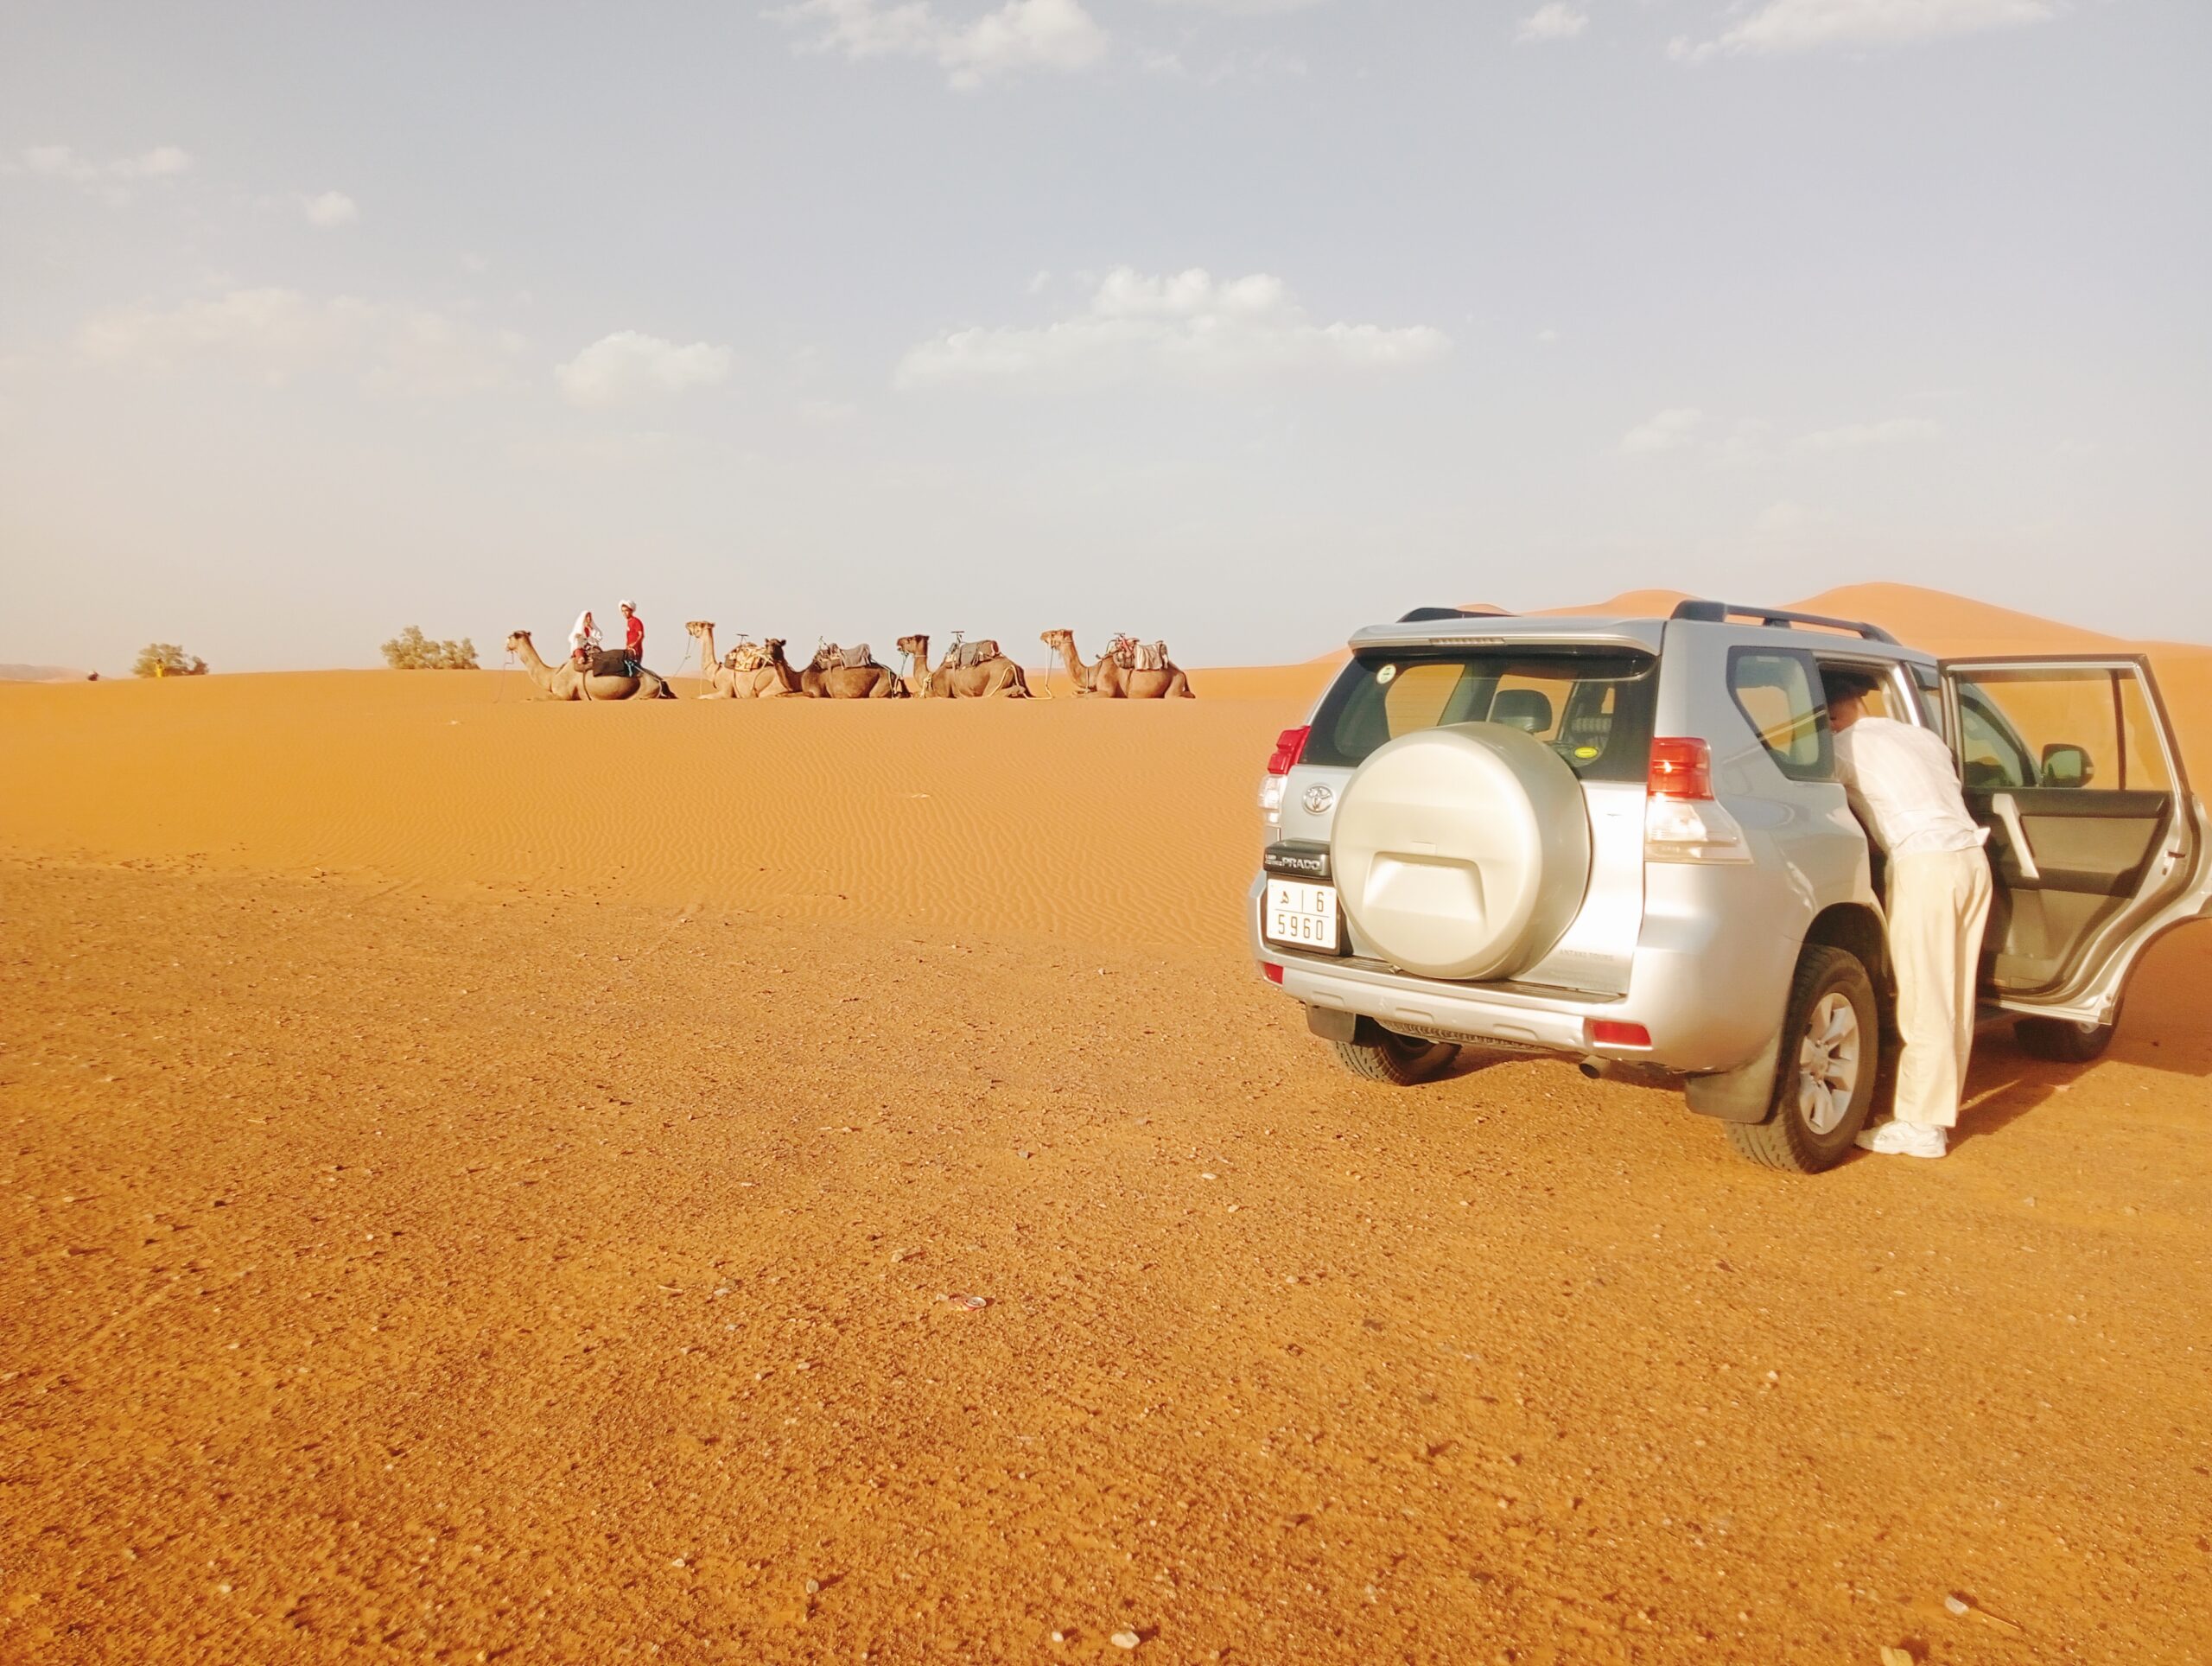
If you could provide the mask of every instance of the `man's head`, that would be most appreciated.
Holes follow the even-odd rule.
[[[626,600],[620,602],[619,606],[621,613],[626,618],[635,613],[635,605],[633,601]]]
[[[1864,702],[1880,686],[1878,679],[1869,674],[1852,671],[1823,669],[1822,678],[1827,694],[1831,728],[1838,731],[1848,728],[1865,715]]]

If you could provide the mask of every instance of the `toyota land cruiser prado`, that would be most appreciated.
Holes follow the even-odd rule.
[[[1353,637],[1351,658],[1302,725],[1279,737],[1261,794],[1270,840],[1249,897],[1252,944],[1266,976],[1306,1005],[1309,1026],[1356,1074],[1402,1085],[1432,1077],[1462,1047],[1525,1050],[1683,1079],[1691,1109],[1720,1120],[1738,1151],[1765,1164],[1809,1173],[1848,1151],[1872,1100],[1891,985],[1884,949],[1880,862],[1836,781],[1822,675],[1843,668],[1878,679],[1870,711],[1941,731],[1958,758],[1970,810],[1988,828],[1996,892],[1981,965],[1983,1001],[2014,1015],[2021,1045],[2043,1057],[2090,1059],[2108,1042],[2130,970],[2150,939],[2212,903],[2212,849],[2148,661],[2126,654],[1938,661],[1867,624],[1694,600],[1665,618],[1531,618],[1425,608]]]

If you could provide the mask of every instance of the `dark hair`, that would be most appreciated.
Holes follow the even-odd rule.
[[[1861,699],[1872,693],[1880,686],[1879,680],[1872,675],[1859,671],[1823,668],[1822,678],[1827,702],[1831,704],[1847,699]]]

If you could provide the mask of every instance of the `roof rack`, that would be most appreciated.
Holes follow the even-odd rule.
[[[1426,606],[1414,608],[1401,617],[1399,623],[1421,623],[1465,618],[1496,618],[1514,616],[1491,610],[1437,606]]]
[[[1676,605],[1670,616],[1671,620],[1724,624],[1732,619],[1751,619],[1766,626],[1813,626],[1855,634],[1867,639],[1895,644],[1898,639],[1885,629],[1872,623],[1791,610],[1743,606],[1702,599],[1687,599]]]

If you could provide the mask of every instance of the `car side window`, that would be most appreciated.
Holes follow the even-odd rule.
[[[1796,780],[1826,780],[1834,779],[1833,740],[1815,670],[1808,656],[1796,651],[1739,648],[1730,653],[1728,677],[1731,696],[1770,755],[1786,776]]]
[[[1959,748],[1963,783],[1970,790],[2024,788],[2037,785],[2037,770],[2006,722],[1991,709],[1981,691],[1969,684],[1960,685],[1959,709],[1962,734]]]

